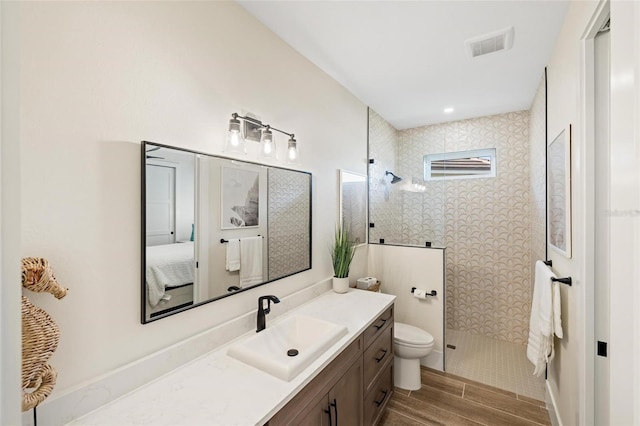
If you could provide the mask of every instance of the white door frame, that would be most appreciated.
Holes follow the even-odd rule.
[[[581,372],[584,379],[584,386],[580,387],[580,403],[584,416],[584,425],[594,425],[595,389],[595,349],[596,344],[595,333],[595,237],[593,231],[595,227],[595,117],[595,75],[594,71],[595,63],[595,37],[609,15],[609,0],[601,0],[586,28],[581,39],[582,48],[581,79],[581,89],[583,102],[581,106],[582,124],[582,132],[585,142],[581,160],[584,166],[583,185],[580,189],[584,197],[584,258],[582,275],[585,277],[584,296],[584,337],[583,356]]]

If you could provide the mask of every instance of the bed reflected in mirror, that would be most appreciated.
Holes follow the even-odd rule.
[[[203,154],[149,142],[143,144],[144,173],[143,178],[143,248],[142,323],[148,322],[306,270],[311,268],[311,173],[304,172]]]

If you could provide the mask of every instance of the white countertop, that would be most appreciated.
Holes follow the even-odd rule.
[[[255,335],[254,331],[245,334],[223,346],[74,421],[71,425],[261,425],[266,422],[358,336],[387,308],[393,303],[395,296],[354,289],[350,289],[344,295],[330,291],[271,321],[267,314],[267,329],[294,314],[303,314],[348,326],[348,334],[341,339],[290,382],[286,382],[227,356],[228,347],[239,340]],[[272,310],[277,309],[277,305],[272,305]]]

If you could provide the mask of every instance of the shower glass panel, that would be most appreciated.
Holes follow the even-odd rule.
[[[428,181],[424,180],[424,155],[445,152],[445,127],[437,125],[405,130],[397,130],[374,111],[369,109],[369,215],[370,219],[369,242],[373,244],[380,243],[386,244],[443,247],[445,231],[445,201],[444,182],[435,180]]]

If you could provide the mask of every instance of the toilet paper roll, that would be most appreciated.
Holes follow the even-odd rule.
[[[413,296],[420,299],[425,299],[427,298],[426,294],[426,290],[422,289],[417,289],[417,287],[413,293]]]

